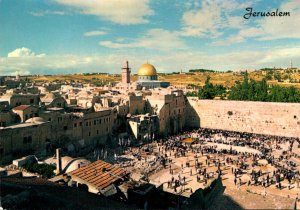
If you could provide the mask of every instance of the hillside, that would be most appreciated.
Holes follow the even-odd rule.
[[[194,73],[174,74],[158,74],[158,79],[162,81],[166,81],[170,82],[173,86],[186,86],[188,85],[203,86],[207,77],[210,76],[212,84],[220,84],[226,87],[232,87],[236,81],[243,81],[243,73],[235,72],[192,72]],[[106,84],[109,82],[119,82],[121,79],[120,75],[116,74],[89,74],[85,75],[81,74],[70,74],[66,75],[59,75],[37,76],[28,76],[27,78],[34,81],[38,82],[42,82],[65,81],[70,82],[75,81],[88,83],[89,82],[93,83],[97,85]],[[259,81],[264,78],[268,78],[268,84],[273,85],[277,84],[283,86],[294,86],[300,89],[300,70],[261,70],[257,71],[249,72],[249,78]],[[137,81],[137,77],[138,76],[134,75],[130,77],[133,81]]]

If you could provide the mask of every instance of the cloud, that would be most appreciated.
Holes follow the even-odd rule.
[[[99,42],[99,45],[109,48],[119,49],[122,48],[136,48],[137,46],[136,44],[134,47],[134,45],[122,43],[115,42],[109,41],[103,41]]]
[[[156,28],[158,29],[152,29],[148,31],[141,37],[134,40],[130,42],[125,43],[123,39],[118,39],[117,42],[107,41],[103,41],[99,42],[100,45],[109,48],[119,49],[122,48],[137,48],[154,49],[160,51],[176,49],[176,50],[185,49],[186,47],[185,43],[183,41],[180,36],[180,33],[166,30],[164,29]]]
[[[267,55],[262,56],[260,60],[258,61],[261,63],[270,63],[270,64],[275,61],[283,63],[287,63],[291,60],[289,59],[298,60],[299,60],[300,56],[300,47],[295,46],[297,47],[284,48],[280,49],[270,50]]]
[[[99,36],[107,34],[107,32],[103,31],[88,31],[90,32],[86,32],[85,31],[84,36]]]
[[[202,36],[208,33],[212,34],[216,34],[217,32],[218,25],[220,24],[220,18],[221,12],[219,7],[215,4],[209,4],[204,1],[202,3],[202,8],[199,10],[191,10],[184,13],[182,18],[183,20],[184,25],[183,32],[184,30],[184,35],[189,36]]]
[[[94,70],[93,66],[96,62],[98,67],[102,65],[99,61],[99,57],[95,56],[88,56],[66,55],[52,55],[50,56],[38,57],[34,56],[12,57],[6,57],[0,58],[0,64],[1,62],[0,71],[0,75],[10,75],[14,72],[18,72],[21,76],[29,72],[33,74],[51,74],[72,73],[75,68],[77,72],[84,71],[88,72]],[[101,59],[101,62],[105,61]]]
[[[63,5],[73,8],[82,14],[89,15],[93,15],[115,23],[124,25],[135,24],[147,23],[148,21],[146,17],[153,15],[154,11],[150,8],[149,4],[149,0],[92,0],[94,1],[88,0],[53,0],[56,2]]]
[[[245,38],[241,36],[233,35],[235,36],[231,36],[225,39],[212,42],[211,45],[214,46],[229,46],[227,45],[237,44],[245,41]]]
[[[221,39],[217,41],[212,42],[212,45],[217,46],[224,46],[241,43],[246,41],[248,37],[249,38],[260,37],[263,32],[263,30],[259,28],[251,27],[249,28],[242,29],[236,34],[235,34],[223,39]]]
[[[31,75],[31,72],[26,70],[27,71],[16,71],[9,74],[11,76],[24,75]]]
[[[200,68],[220,70],[232,70],[236,71],[241,70],[248,70],[259,69],[265,67],[280,67],[287,68],[290,60],[296,61],[300,59],[300,46],[295,47],[278,49],[266,49],[258,51],[247,50],[241,51],[236,51],[224,53],[210,55],[199,51],[195,52],[177,52],[171,53],[165,56],[156,56],[153,64],[158,63],[160,67],[156,70],[162,69],[166,69],[168,72],[179,71],[182,69],[186,71],[190,69]]]
[[[287,2],[283,2],[278,9],[283,12],[290,12],[291,16],[281,17],[260,17],[258,18],[252,17],[245,22],[254,23],[255,26],[251,26],[244,25],[244,27],[241,27],[237,34],[232,35],[222,40],[213,42],[213,45],[226,45],[235,44],[247,41],[250,37],[251,38],[261,41],[273,40],[284,39],[300,39],[300,27],[298,27],[299,23],[300,15],[300,5],[298,0],[292,0]],[[276,8],[269,8],[265,11],[276,11]],[[253,12],[259,12],[259,10],[253,10]]]
[[[201,37],[211,37],[215,38],[221,36],[223,33],[223,29],[240,29],[245,25],[245,21],[239,16],[235,16],[233,12],[246,8],[250,3],[241,3],[235,0],[222,1],[216,0],[206,1],[208,0],[203,0],[200,4],[197,0],[197,5],[195,2],[193,9],[189,9],[185,11],[182,17],[182,21],[183,25],[182,30],[184,36]],[[198,5],[201,5],[200,9]]]
[[[113,65],[118,65],[118,60],[121,61],[123,56],[118,56],[118,59],[114,59],[116,55],[92,55],[82,56],[71,54],[56,55],[36,54],[29,49],[22,47],[24,48],[19,48],[9,53],[7,57],[0,57],[0,75],[11,75],[18,74],[22,75],[29,74],[57,74],[66,73],[95,72],[101,71],[106,72],[110,72]]]
[[[288,38],[299,39],[300,37],[299,18],[300,20],[300,5],[298,0],[292,0],[287,2],[283,2],[279,9],[279,11],[288,12],[290,12],[290,16],[282,17],[278,18],[264,18],[259,21],[258,22],[258,27],[261,31],[261,33],[259,37],[259,40],[267,40],[284,39]],[[277,10],[273,7],[273,11]]]
[[[17,72],[21,75],[28,74],[61,74],[89,72],[99,72],[120,73],[120,66],[124,60],[129,60],[133,73],[136,73],[138,67],[148,60],[151,63],[157,68],[158,72],[170,72],[183,70],[186,71],[190,69],[203,68],[221,70],[238,70],[257,69],[265,67],[287,67],[290,60],[292,58],[296,65],[300,65],[296,63],[300,58],[300,45],[291,47],[281,47],[269,49],[262,49],[258,51],[252,50],[236,51],[214,54],[208,54],[202,51],[180,51],[172,50],[165,52],[161,52],[157,51],[153,52],[145,51],[145,53],[140,53],[136,51],[118,51],[111,54],[81,55],[66,54],[60,55],[47,55],[43,57],[31,56],[9,57],[0,57],[0,75],[11,75]]]
[[[48,15],[62,15],[60,16],[68,14],[64,11],[58,11],[47,10],[43,11],[34,11],[36,12],[32,11],[28,13],[34,16],[40,17]]]
[[[9,52],[7,57],[15,58],[16,57],[43,57],[46,55],[44,54],[39,54],[37,55],[29,49],[24,47],[20,48],[18,48],[11,52]]]

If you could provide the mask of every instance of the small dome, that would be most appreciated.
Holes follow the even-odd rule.
[[[62,162],[62,170],[66,172],[64,173],[68,173],[77,169],[82,166],[90,164],[91,162],[83,158],[74,158],[67,156],[65,156],[61,158]]]
[[[34,118],[30,118],[25,121],[27,123],[38,123],[47,122],[47,121],[40,117],[32,117]]]
[[[157,75],[157,72],[154,66],[150,64],[146,63],[147,64],[143,64],[139,69],[138,72],[138,76],[153,76]]]

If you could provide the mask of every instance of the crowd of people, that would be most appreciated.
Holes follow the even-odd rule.
[[[299,183],[300,177],[299,170],[300,166],[297,160],[300,162],[298,152],[300,142],[298,138],[281,137],[229,131],[200,128],[200,129],[184,132],[180,134],[157,140],[149,145],[140,146],[136,151],[136,155],[140,154],[144,151],[155,157],[152,161],[156,166],[158,162],[163,168],[168,169],[171,178],[167,183],[167,187],[177,192],[179,187],[185,187],[187,177],[180,175],[183,170],[189,171],[189,177],[194,176],[198,182],[206,186],[209,180],[218,177],[223,177],[225,169],[232,174],[232,182],[239,190],[242,185],[249,186],[261,186],[264,190],[273,185],[280,189],[286,188],[290,190],[293,188],[299,189]],[[186,163],[177,164],[178,158],[192,156]],[[183,141],[191,138],[190,142]],[[147,170],[148,174],[154,171]]]
[[[171,154],[173,153],[175,159],[179,157],[184,156],[190,151],[195,155],[195,170],[198,171],[197,180],[201,181],[201,174],[205,183],[211,176],[206,172],[206,168],[202,169],[202,164],[198,161],[197,157],[206,156],[204,167],[209,167],[212,163],[216,168],[215,175],[221,176],[222,172],[221,165],[230,167],[234,178],[234,184],[239,187],[243,184],[267,187],[274,184],[277,188],[282,189],[282,181],[287,180],[287,188],[291,189],[293,183],[295,188],[299,188],[299,165],[289,159],[293,157],[297,159],[299,156],[293,149],[295,144],[299,145],[299,139],[295,138],[261,135],[257,134],[233,132],[231,131],[216,130],[200,128],[200,129],[182,133],[183,134],[168,137],[168,138],[159,140],[159,151],[165,158],[169,158],[171,163]],[[218,144],[229,145],[230,149],[217,149],[217,145],[210,146],[209,143],[214,143]],[[270,165],[269,169],[273,169],[273,172],[267,170],[263,172],[259,168],[264,165]],[[195,140],[190,144],[183,143],[182,139],[191,138]],[[244,148],[242,147],[252,148],[252,151],[244,150],[236,150],[235,147]],[[243,182],[241,178],[244,177],[245,173],[248,177],[248,182]],[[170,175],[174,173],[170,164]],[[185,167],[190,167],[188,162]],[[174,191],[178,185],[175,184]],[[171,179],[170,186],[173,186]],[[180,179],[177,183],[182,183]],[[265,162],[263,165],[261,162]]]

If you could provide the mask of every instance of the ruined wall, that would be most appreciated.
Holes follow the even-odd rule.
[[[142,96],[129,96],[129,113],[133,115],[138,114],[144,114],[145,112],[145,101]]]
[[[234,131],[255,133],[273,135],[293,137],[300,137],[300,103],[284,103],[262,102],[225,101],[215,100],[199,100],[195,98],[189,97],[188,100],[189,103],[187,107],[186,114],[188,118],[186,126],[193,127],[199,127],[228,130]]]

